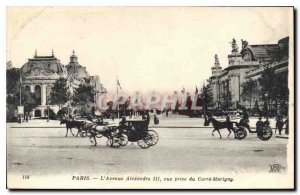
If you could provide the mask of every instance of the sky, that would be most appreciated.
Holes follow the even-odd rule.
[[[14,67],[20,67],[27,62],[28,58],[33,58],[36,48],[38,55],[51,55],[52,48],[56,57],[61,60],[62,64],[67,65],[74,49],[81,65],[86,67],[90,75],[99,75],[101,83],[106,87],[109,93],[114,93],[116,89],[116,77],[118,77],[124,94],[132,94],[138,91],[142,93],[153,92],[171,94],[175,91],[181,91],[183,87],[190,92],[195,91],[196,85],[199,89],[205,81],[211,76],[211,68],[214,63],[214,55],[218,54],[220,63],[223,68],[228,66],[227,56],[231,50],[230,43],[234,37],[241,49],[241,39],[247,40],[249,44],[276,44],[278,40],[287,36],[292,36],[293,31],[292,8],[274,7],[270,8],[212,7],[7,7],[7,19],[7,61],[12,61]]]

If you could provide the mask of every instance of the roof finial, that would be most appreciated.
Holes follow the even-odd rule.
[[[219,65],[219,59],[217,54],[216,53],[214,57],[215,59],[215,64],[214,62],[215,66]]]
[[[75,51],[73,50],[72,54],[73,52],[73,55],[75,55]]]
[[[54,56],[54,50],[52,48],[52,56]]]
[[[37,57],[37,49],[35,49],[35,57]]]

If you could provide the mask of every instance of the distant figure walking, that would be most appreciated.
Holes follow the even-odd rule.
[[[143,119],[147,121],[147,125],[149,125],[150,121],[150,116],[148,111],[142,115],[142,119]]]
[[[278,128],[279,132],[279,134],[280,136],[283,129],[284,122],[283,121],[283,117],[281,115],[277,115],[276,120],[276,126],[275,135]]]
[[[26,114],[25,119],[27,123],[28,121],[28,114]]]
[[[154,124],[157,125],[159,124],[159,120],[155,114],[154,116]]]
[[[262,127],[264,126],[264,122],[260,120],[263,118],[259,117],[259,119],[256,124],[256,131],[257,131]]]
[[[284,123],[286,124],[285,134],[288,135],[289,133],[289,126],[288,117]]]

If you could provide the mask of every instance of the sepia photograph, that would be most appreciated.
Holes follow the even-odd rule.
[[[100,6],[54,7],[6,6],[6,189],[273,189],[288,190],[295,189],[295,167],[294,90],[295,86],[294,41],[294,7],[170,7],[118,7]]]

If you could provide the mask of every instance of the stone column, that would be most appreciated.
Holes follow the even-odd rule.
[[[41,105],[46,105],[46,95],[47,97],[46,90],[46,84],[42,84],[41,93]]]
[[[30,90],[33,94],[34,92],[34,85],[32,83],[30,86]]]

